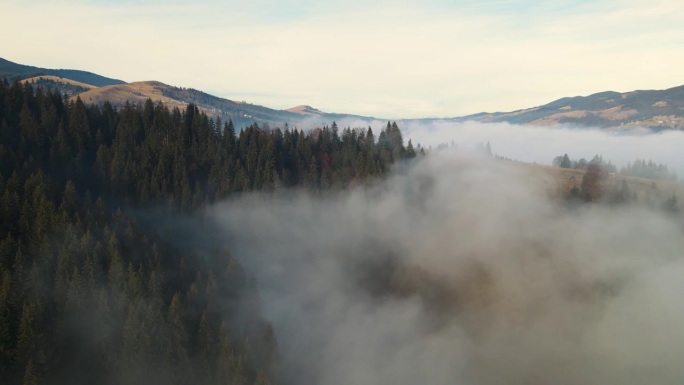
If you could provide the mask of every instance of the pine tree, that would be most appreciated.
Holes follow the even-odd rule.
[[[23,306],[21,318],[19,324],[17,343],[14,354],[16,364],[20,367],[24,367],[29,361],[35,357],[38,357],[38,344],[39,334],[37,330],[35,308],[30,304],[24,304]]]
[[[11,292],[11,274],[9,270],[0,267],[0,376],[10,369],[9,364],[13,357],[13,340],[14,330],[12,326],[13,320],[15,316],[11,310],[10,296]]]
[[[411,142],[410,138],[406,149],[406,158],[410,158],[409,159],[417,157],[416,156],[416,154],[412,144],[412,140]]]
[[[23,385],[38,385],[39,383],[39,378],[35,368],[32,360],[29,360],[27,364],[24,372],[23,381]]]

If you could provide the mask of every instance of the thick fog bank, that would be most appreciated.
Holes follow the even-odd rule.
[[[487,124],[472,122],[459,123],[445,122],[435,122],[428,124],[417,122],[408,122],[401,126],[406,136],[412,138],[414,143],[435,147],[441,144],[453,144],[466,148],[489,141],[495,153],[511,159],[542,164],[550,164],[553,158],[566,153],[575,159],[585,158],[590,161],[597,154],[619,167],[624,166],[637,158],[651,160],[657,163],[662,163],[676,170],[679,176],[684,174],[684,131],[669,130],[656,133],[646,129],[619,130],[600,128],[572,128],[561,126],[546,127],[513,125],[505,123]]]
[[[571,210],[547,198],[548,186],[536,183],[532,171],[488,159],[469,158],[451,151],[433,155],[373,186],[323,197],[294,193],[279,197],[253,195],[223,203],[209,209],[220,234],[250,272],[256,275],[266,317],[273,322],[281,351],[284,380],[287,384],[535,384],[678,384],[684,377],[684,327],[684,302],[680,301],[684,286],[684,239],[679,221],[660,212],[631,207],[604,207],[592,204]]]
[[[411,139],[414,146],[419,144],[426,148],[436,148],[441,145],[454,145],[461,149],[468,150],[489,142],[495,154],[515,160],[549,165],[555,157],[567,153],[571,158],[591,160],[595,155],[601,155],[605,161],[611,161],[618,169],[637,159],[651,160],[658,164],[662,163],[678,173],[681,180],[684,172],[684,131],[668,130],[657,132],[644,128],[614,129],[589,127],[516,125],[505,123],[454,122],[444,121],[407,120],[397,122],[403,133],[405,140]],[[350,119],[342,119],[336,123],[341,127],[368,127],[368,122]],[[370,124],[376,133],[385,126],[387,122],[375,121]],[[316,125],[304,125],[311,128]]]

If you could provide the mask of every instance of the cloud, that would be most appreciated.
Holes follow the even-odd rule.
[[[313,196],[297,191],[274,196],[249,195],[211,207],[207,213],[216,223],[217,232],[257,277],[266,316],[273,321],[282,351],[285,383],[347,384],[352,383],[392,384],[441,383],[476,384],[608,384],[676,383],[684,374],[677,358],[683,354],[684,334],[679,326],[684,320],[684,309],[678,295],[684,287],[681,251],[684,246],[681,220],[638,206],[614,208],[589,205],[571,211],[548,197],[547,187],[532,168],[477,157],[460,151],[436,153],[410,167],[399,168],[385,181],[349,191]],[[534,135],[568,145],[571,152],[593,138],[616,144],[628,138],[586,131],[550,130],[546,138],[535,128],[467,124],[440,128],[439,139],[450,129],[456,137],[474,142],[489,134],[522,130],[497,139],[511,148]],[[664,141],[673,138],[644,136],[634,138]]]

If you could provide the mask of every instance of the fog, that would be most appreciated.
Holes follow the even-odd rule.
[[[684,173],[684,131],[668,130],[657,133],[645,128],[617,129],[606,129],[558,125],[550,127],[513,125],[507,123],[451,122],[443,120],[407,120],[397,122],[405,135],[405,140],[411,139],[414,146],[418,144],[426,148],[434,148],[443,144],[453,144],[462,149],[471,149],[480,144],[489,142],[495,154],[515,160],[549,165],[555,157],[566,153],[573,159],[584,158],[588,161],[598,154],[606,161],[610,161],[619,168],[638,158],[664,164],[681,178]],[[351,119],[344,119],[337,122],[339,127],[367,127],[369,122]],[[374,121],[371,125],[376,134],[388,122]],[[312,120],[303,126],[310,128],[321,122]]]
[[[602,155],[605,161],[609,160],[619,168],[639,158],[665,164],[670,168],[676,170],[678,175],[684,175],[684,154],[681,150],[684,145],[684,131],[669,130],[656,133],[644,128],[636,128],[625,130],[582,128],[562,126],[548,127],[511,125],[506,123],[488,124],[473,122],[457,123],[441,122],[437,121],[431,124],[418,123],[414,121],[403,125],[409,138],[426,146],[432,146],[453,141],[466,146],[489,141],[495,153],[512,159],[549,165],[554,157],[568,153],[572,159],[585,158],[589,160],[597,154]]]
[[[531,169],[458,150],[435,152],[415,163],[395,169],[387,179],[347,191],[318,195],[295,190],[274,195],[250,195],[220,203],[208,210],[221,237],[257,279],[265,316],[273,322],[281,351],[284,384],[342,384],[607,384],[680,383],[684,373],[680,360],[684,353],[684,305],[679,296],[684,290],[683,229],[680,217],[636,205],[619,207],[596,204],[568,207],[549,195],[550,188]],[[489,141],[497,154],[515,159],[548,164],[553,157],[566,152],[577,158],[600,154],[616,163],[640,157],[672,165],[684,163],[673,147],[682,148],[683,135],[678,132],[649,135],[637,132],[617,134],[588,130],[557,129],[470,123],[406,127],[405,139],[430,145],[454,141],[462,148]]]

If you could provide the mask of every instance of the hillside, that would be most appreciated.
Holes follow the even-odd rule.
[[[184,108],[180,113],[163,108],[147,109],[127,106],[117,109],[66,101],[51,91],[37,93],[20,83],[0,83],[0,308],[0,384],[262,384],[277,383],[280,353],[272,325],[262,316],[256,281],[233,254],[231,237],[211,237],[215,228],[203,212],[209,206],[243,194],[302,188],[316,194],[320,191],[341,191],[364,181],[389,175],[395,163],[408,161],[417,155],[403,144],[397,125],[379,132],[378,138],[354,134],[348,129],[334,136],[329,128],[309,132],[265,130],[252,126],[238,133],[229,124],[221,132],[196,108]],[[90,90],[114,99],[146,93],[165,98],[151,82],[105,87]],[[346,159],[331,164],[330,159]]]
[[[547,126],[563,124],[609,128],[620,128],[645,127],[657,130],[684,128],[684,85],[664,90],[641,90],[623,93],[609,91],[586,96],[567,97],[556,100],[544,105],[511,112],[483,113],[446,119],[409,119],[403,121],[418,121],[422,122],[441,121],[476,121],[486,123],[507,122],[513,124],[523,124]],[[181,88],[154,81],[149,81],[105,87],[88,91],[80,95],[85,102],[101,103],[107,101],[115,105],[123,105],[127,99],[138,104],[149,98],[155,101],[160,101],[172,107],[180,107],[192,102],[211,117],[219,117],[224,120],[231,119],[237,127],[243,127],[256,121],[260,124],[279,125],[285,123],[293,125],[319,126],[329,124],[333,121],[353,120],[357,122],[371,122],[384,119],[349,114],[324,112],[308,105],[300,105],[284,110],[279,110],[244,102],[237,102],[205,93],[191,88]]]
[[[608,173],[606,179],[601,185],[606,192],[616,191],[620,188],[620,184],[624,181],[630,193],[632,200],[648,204],[661,204],[673,195],[680,197],[684,195],[684,184],[676,181],[626,176],[614,173]],[[586,170],[565,168],[536,164],[515,162],[516,166],[520,168],[524,177],[530,182],[546,186],[552,195],[566,195],[574,188],[580,189],[582,180],[586,172]]]
[[[171,98],[164,96],[160,90],[160,86],[166,86],[161,83],[146,81],[144,82],[137,82],[97,87],[86,91],[77,95],[82,100],[87,103],[101,104],[106,101],[110,102],[113,106],[121,107],[128,102],[135,104],[143,104],[147,99],[151,99],[156,102],[161,102],[171,109],[175,107],[184,108],[187,103]]]
[[[184,110],[190,102],[197,105],[201,111],[214,118],[219,117],[226,122],[230,118],[237,127],[243,127],[256,121],[262,124],[279,124],[283,122],[296,123],[301,120],[301,116],[284,111],[280,111],[246,103],[238,103],[227,99],[221,98],[192,89],[186,89],[175,87],[156,81],[143,81],[95,88],[77,95],[86,103],[102,104],[106,101],[117,107],[121,107],[127,103],[141,104],[150,98],[154,103],[161,102],[170,109],[177,108]],[[75,95],[71,98],[75,99]]]
[[[329,125],[332,121],[347,118],[352,118],[370,121],[374,118],[342,114],[335,114],[327,113],[308,107],[307,112],[295,110],[279,110],[244,102],[238,102],[208,94],[204,92],[190,88],[183,88],[171,86],[157,81],[143,81],[95,88],[73,96],[73,100],[77,96],[87,103],[103,104],[106,100],[114,106],[121,107],[127,102],[140,104],[145,102],[149,97],[155,103],[160,102],[171,109],[177,107],[182,110],[190,103],[196,104],[201,111],[214,118],[218,117],[225,121],[232,120],[236,127],[244,127],[254,122],[276,126],[280,126],[284,124],[299,125],[309,122],[314,125]],[[309,113],[313,110],[317,113]]]
[[[51,75],[42,75],[34,77],[25,79],[24,78],[23,82],[33,83],[46,82],[53,82],[83,88],[87,90],[93,89],[98,87],[88,84],[69,79]]]
[[[63,94],[70,96],[74,96],[92,89],[98,88],[92,85],[72,80],[51,75],[41,75],[22,80],[22,82],[30,84],[36,87],[41,87],[45,89],[51,89]]]
[[[2,58],[0,58],[0,78],[5,77],[12,79],[25,79],[40,75],[50,75],[62,78],[65,78],[95,86],[103,86],[126,83],[124,81],[105,77],[91,72],[69,69],[50,69],[37,67],[15,63]]]
[[[333,121],[347,118],[370,122],[375,118],[341,113],[327,113],[308,106],[304,109],[279,110],[244,102],[238,102],[212,95],[195,89],[175,87],[156,81],[141,81],[130,83],[85,71],[61,69],[51,69],[19,64],[0,58],[0,78],[7,78],[11,81],[18,80],[27,81],[35,85],[56,90],[62,94],[66,94],[75,100],[77,96],[87,103],[101,104],[106,101],[117,107],[122,107],[127,102],[141,104],[149,98],[155,103],[160,102],[171,109],[177,107],[182,110],[190,103],[197,105],[201,111],[214,118],[220,118],[225,121],[232,120],[236,127],[241,128],[256,122],[263,125],[281,126],[285,124],[304,126],[320,126],[329,124]]]
[[[324,114],[323,112],[317,109],[307,105],[300,105],[287,109],[287,111],[298,114],[310,116],[320,116]]]
[[[640,90],[622,93],[610,91],[597,93],[587,96],[565,97],[541,106],[511,112],[485,113],[450,119],[457,121],[473,120],[483,122],[507,122],[515,124],[526,124],[548,126],[558,124],[568,124],[580,126],[588,126],[628,128],[637,126],[646,127],[658,130],[667,129],[682,129],[684,125],[684,85],[663,90]]]
[[[0,144],[0,278],[0,384],[276,384],[289,385],[309,382],[289,380],[302,372],[280,314],[291,314],[310,339],[309,325],[322,325],[325,331],[338,326],[339,316],[318,321],[318,314],[297,307],[284,311],[280,304],[299,302],[315,309],[330,303],[329,294],[308,279],[341,283],[352,296],[344,302],[374,311],[416,304],[425,317],[409,323],[434,334],[460,324],[475,342],[498,332],[491,320],[513,320],[525,330],[534,325],[547,298],[536,284],[511,298],[505,277],[494,267],[521,269],[514,287],[542,276],[560,280],[564,295],[551,297],[563,309],[583,302],[605,310],[619,288],[613,275],[587,275],[607,248],[587,253],[599,241],[621,242],[641,235],[630,226],[604,235],[605,222],[593,222],[565,209],[632,203],[682,218],[675,198],[683,193],[682,184],[606,175],[602,196],[588,204],[569,192],[582,185],[586,172],[514,162],[511,167],[496,167],[497,163],[464,157],[436,163],[404,144],[400,128],[394,123],[375,136],[345,128],[336,135],[330,127],[307,132],[267,130],[252,126],[238,133],[229,125],[221,132],[196,108],[174,111],[123,106],[120,110],[67,101],[50,92],[35,93],[20,83],[0,83]],[[149,95],[164,99],[163,86],[152,81],[90,89],[90,97],[138,100]],[[279,286],[278,275],[262,279],[259,264],[282,267],[287,285]],[[570,248],[568,262],[585,256],[593,266],[583,271],[565,263],[559,251]],[[548,204],[559,204],[558,210],[547,211],[535,182],[550,193]],[[299,287],[324,295],[312,302],[299,299]],[[320,262],[338,260],[333,280]],[[523,316],[510,299],[526,299]],[[661,228],[663,239],[679,239],[678,234]],[[465,263],[449,266],[439,262],[462,258]],[[270,295],[279,288],[291,302]],[[485,246],[451,249],[472,241]],[[657,243],[646,240],[647,259]],[[276,261],[265,249],[290,259]],[[620,259],[631,245],[618,245]],[[668,245],[675,256],[682,247]],[[328,332],[319,334],[325,344]]]
[[[183,108],[189,103],[195,104],[209,116],[233,121],[239,129],[252,123],[275,125],[322,126],[335,121],[352,120],[356,122],[371,122],[385,119],[341,113],[328,113],[307,105],[300,105],[283,111],[245,102],[237,102],[209,94],[196,89],[175,87],[156,81],[144,81],[129,83],[84,71],[48,69],[18,64],[0,58],[0,76],[11,79],[28,79],[46,88],[54,88],[74,98],[78,95],[84,102],[101,104],[107,101],[116,106],[123,106],[126,101],[141,103],[149,99],[173,107]],[[655,130],[678,129],[684,128],[684,85],[663,90],[640,90],[622,93],[611,91],[601,92],[586,96],[565,97],[543,105],[509,112],[482,113],[443,119],[426,118],[403,120],[424,122],[441,121],[476,121],[486,123],[507,122],[513,124],[523,124],[547,126],[561,124],[621,129],[636,127],[647,127]]]

